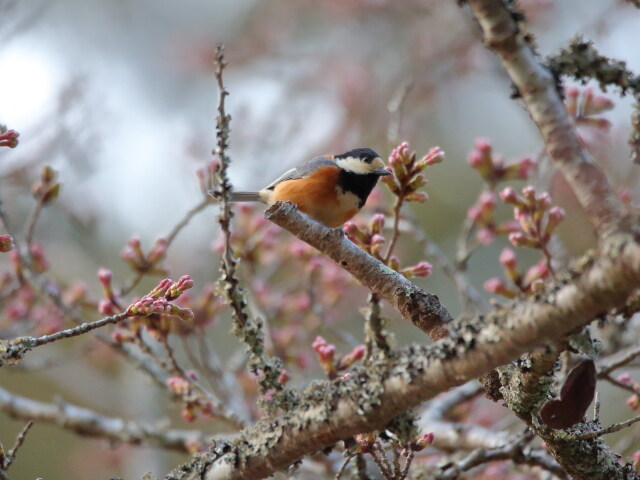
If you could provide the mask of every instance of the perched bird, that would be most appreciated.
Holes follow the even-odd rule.
[[[368,148],[358,148],[339,155],[326,155],[315,158],[287,172],[258,192],[232,192],[232,201],[252,201],[265,203],[270,206],[279,201],[287,201],[297,205],[299,210],[330,227],[337,227],[353,217],[363,206],[380,177],[391,174],[385,168],[384,162],[376,152]]]

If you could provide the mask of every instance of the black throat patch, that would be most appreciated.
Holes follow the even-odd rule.
[[[337,186],[344,192],[354,193],[359,199],[359,208],[362,208],[371,192],[375,186],[380,176],[376,174],[358,174],[351,172],[341,170],[338,177]]]

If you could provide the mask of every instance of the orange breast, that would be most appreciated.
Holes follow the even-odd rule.
[[[352,217],[358,212],[357,206],[350,201],[345,202],[336,189],[337,179],[340,171],[338,167],[328,166],[320,168],[308,177],[281,182],[275,187],[270,203],[274,203],[278,201],[286,201],[296,204],[301,211],[330,227],[335,227],[339,226]]]

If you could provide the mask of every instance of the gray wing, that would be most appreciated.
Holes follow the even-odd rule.
[[[327,157],[321,156],[323,157],[317,157],[305,163],[286,172],[266,187],[263,190],[272,190],[280,183],[289,180],[304,178],[308,176],[322,166],[336,166],[335,162]]]

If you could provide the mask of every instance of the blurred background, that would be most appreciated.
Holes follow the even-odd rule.
[[[0,194],[16,229],[21,227],[33,204],[28,190],[44,164],[57,169],[62,186],[60,197],[44,211],[35,236],[44,246],[51,265],[49,273],[65,288],[81,282],[95,297],[102,293],[95,273],[101,265],[113,270],[115,280],[123,283],[131,274],[118,255],[132,234],[139,236],[145,251],[202,198],[195,172],[209,163],[215,142],[216,88],[212,70],[216,43],[226,43],[228,110],[231,114],[231,179],[235,189],[258,189],[287,169],[314,156],[368,145],[386,158],[395,145],[407,140],[421,156],[436,144],[446,152],[446,163],[428,170],[428,203],[412,205],[407,212],[449,256],[454,254],[456,240],[468,209],[482,189],[482,181],[466,160],[476,138],[487,138],[508,164],[528,156],[538,160],[543,153],[539,135],[520,105],[509,98],[510,84],[495,57],[483,48],[478,28],[467,10],[445,0],[334,0],[206,1],[0,0],[0,122],[21,133],[19,147],[0,151]],[[101,346],[86,346],[86,338],[33,351],[34,362],[55,358],[45,371],[27,374],[0,368],[0,384],[12,392],[50,402],[58,399],[83,405],[108,415],[151,421],[171,415],[179,428],[189,428],[152,384]],[[140,478],[147,470],[161,475],[188,457],[146,447],[112,446],[103,440],[84,439],[56,427],[36,424],[12,470],[14,478]],[[633,71],[640,71],[636,43],[640,14],[624,1],[524,0],[518,3],[525,11],[542,56],[554,53],[578,33],[594,41],[601,53],[626,61]],[[627,187],[637,201],[637,168],[630,165],[628,147],[630,103],[609,91],[616,107],[605,115],[611,128],[582,127],[581,135],[596,158],[605,165],[616,187]],[[196,281],[196,287],[217,277],[215,207],[195,218],[172,246],[165,265],[174,279],[188,272]],[[592,234],[570,194],[559,179],[551,185],[553,200],[570,212],[561,230],[562,250],[573,255],[590,246]],[[485,280],[502,273],[496,258],[506,243],[497,241],[472,257],[468,276],[480,291]],[[440,297],[453,314],[462,311],[453,284],[435,268],[433,276],[416,281]],[[362,336],[361,317],[352,305],[366,305],[366,291],[350,285],[350,308],[336,311],[348,317],[347,331],[357,339]],[[0,413],[0,440],[8,449],[23,424]],[[407,265],[426,258],[419,242],[407,240],[397,253]],[[401,345],[416,339],[413,327],[397,320],[389,325]],[[229,343],[229,321],[219,323],[213,343]],[[144,281],[136,294],[143,294],[157,282],[157,278]],[[524,262],[538,260],[536,253],[518,252]],[[603,425],[614,421],[613,413],[603,408]],[[3,271],[11,268],[4,255],[0,260]],[[390,202],[381,189],[379,203]],[[611,398],[624,399],[624,393],[614,392]],[[199,428],[217,431],[205,422]],[[360,213],[365,221],[372,211]]]

